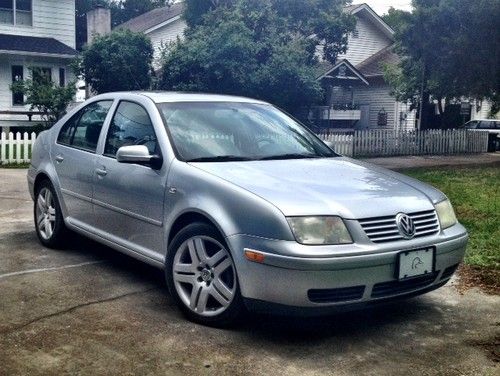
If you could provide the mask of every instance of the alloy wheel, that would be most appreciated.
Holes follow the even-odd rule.
[[[38,230],[41,237],[45,240],[49,240],[53,235],[56,223],[56,211],[55,204],[53,196],[51,192],[48,188],[43,187],[38,194],[36,206],[36,221]]]
[[[182,302],[193,312],[202,316],[215,316],[223,313],[233,300],[236,290],[236,276],[233,261],[227,249],[215,239],[207,236],[194,236],[183,242],[176,252],[172,267],[172,275],[175,288]]]

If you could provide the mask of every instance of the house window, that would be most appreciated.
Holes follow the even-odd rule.
[[[23,66],[22,66],[14,65],[16,66],[12,66],[12,83],[23,80]],[[22,93],[14,92],[12,94],[12,101],[13,105],[23,105],[24,103],[24,96]]]
[[[65,78],[66,73],[64,68],[59,68],[59,84],[62,88],[63,87],[66,85],[66,76]]]
[[[15,15],[15,20],[16,24],[21,25],[26,25],[31,26],[32,24],[32,0],[14,0],[16,12]]]
[[[0,0],[0,22],[3,23],[13,24],[14,22],[14,14],[13,7],[14,5],[13,0]]]
[[[6,23],[16,25],[23,25],[32,26],[32,0],[0,0],[0,23]]]

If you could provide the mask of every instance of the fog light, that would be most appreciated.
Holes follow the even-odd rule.
[[[264,261],[265,256],[261,253],[253,250],[248,249],[244,249],[245,257],[250,261],[251,261],[259,263],[263,263]]]

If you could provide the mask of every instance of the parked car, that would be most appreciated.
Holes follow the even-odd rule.
[[[37,139],[28,176],[29,189],[34,202],[35,228],[41,244],[55,248],[72,239],[70,229],[164,270],[168,287],[174,300],[189,319],[205,324],[222,325],[234,321],[246,308],[259,311],[310,314],[325,313],[387,300],[421,294],[442,286],[449,280],[463,258],[468,238],[465,228],[457,222],[452,206],[444,194],[433,187],[398,173],[338,155],[306,128],[270,104],[252,99],[215,95],[143,92],[139,93],[113,93],[96,96],[75,109]]]
[[[488,131],[489,135],[488,142],[488,151],[492,152],[500,150],[500,120],[492,119],[479,119],[477,120],[472,120],[464,124],[464,128],[472,130]]]

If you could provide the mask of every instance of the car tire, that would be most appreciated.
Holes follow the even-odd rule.
[[[36,189],[34,205],[34,222],[37,235],[41,243],[45,246],[51,248],[58,248],[64,245],[66,238],[67,240],[68,231],[65,225],[59,201],[54,188],[49,180],[43,180]]]
[[[244,312],[244,306],[240,292],[234,261],[230,252],[223,238],[215,227],[205,223],[193,223],[182,229],[174,238],[169,246],[166,261],[165,276],[170,293],[175,302],[186,317],[192,321],[209,326],[226,327],[236,323]]]

